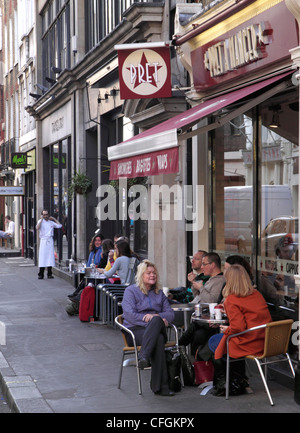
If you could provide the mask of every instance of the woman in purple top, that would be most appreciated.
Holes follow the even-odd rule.
[[[126,288],[122,302],[124,325],[134,333],[137,345],[141,345],[141,350],[139,354],[139,367],[143,369],[151,365],[152,369],[151,376],[151,389],[156,394],[167,396],[171,396],[175,394],[169,390],[168,381],[168,376],[164,345],[167,341],[166,327],[174,318],[174,313],[166,297],[160,287],[159,278],[156,266],[148,260],[144,260],[138,267],[136,278],[137,283]],[[128,344],[132,346],[131,336],[128,337]]]

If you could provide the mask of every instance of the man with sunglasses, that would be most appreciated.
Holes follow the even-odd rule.
[[[39,230],[40,243],[39,252],[39,268],[38,279],[43,279],[45,267],[47,267],[47,278],[54,278],[52,274],[52,267],[55,266],[54,243],[53,234],[54,236],[54,230],[62,227],[58,220],[51,216],[49,216],[48,210],[43,210],[40,218],[36,226],[36,230]]]

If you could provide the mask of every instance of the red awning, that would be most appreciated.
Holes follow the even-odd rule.
[[[213,113],[271,85],[277,82],[281,79],[291,74],[291,71],[285,73],[237,90],[227,94],[210,99],[156,126],[151,128],[128,140],[108,148],[108,158],[111,163],[111,170],[110,179],[116,179],[120,177],[133,177],[146,176],[160,173],[160,171],[153,173],[149,170],[146,175],[146,170],[136,171],[135,166],[138,160],[144,160],[150,157],[153,165],[156,157],[170,154],[165,150],[179,147],[178,139],[185,139],[184,134],[182,138],[177,134],[188,130],[202,119]],[[172,171],[167,172],[178,172],[178,167],[172,163]],[[271,96],[266,96],[266,99]],[[125,174],[126,169],[128,173]]]

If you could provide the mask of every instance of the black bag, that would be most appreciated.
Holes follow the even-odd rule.
[[[194,369],[192,363],[187,355],[184,347],[179,345],[179,349],[181,361],[181,366],[183,377],[184,385],[187,386],[191,386],[195,385],[195,376]]]
[[[169,385],[169,389],[174,392],[179,392],[181,389],[180,371],[181,369],[181,358],[179,353],[178,352],[166,351],[166,358],[168,373]]]

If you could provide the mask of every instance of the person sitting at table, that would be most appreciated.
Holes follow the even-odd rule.
[[[125,240],[120,240],[115,243],[115,248],[117,257],[113,265],[110,270],[106,271],[102,267],[102,269],[98,268],[97,271],[103,274],[106,278],[110,278],[114,275],[117,274],[120,279],[121,284],[125,284],[128,273],[128,269],[130,261],[132,254],[129,244]]]
[[[101,258],[99,264],[96,266],[99,268],[105,268],[105,270],[108,263],[110,251],[113,250],[114,246],[114,244],[112,240],[110,239],[104,239],[102,242],[101,246],[102,246]]]
[[[90,252],[87,263],[86,267],[90,267],[93,262],[97,267],[99,264],[101,259],[102,247],[102,241],[104,240],[104,236],[100,233],[97,233],[92,239],[89,246],[89,250]]]
[[[238,264],[234,264],[227,269],[225,274],[226,284],[223,290],[224,304],[224,308],[229,322],[229,326],[220,326],[221,333],[216,334],[209,339],[209,346],[214,355],[215,374],[214,381],[214,395],[225,395],[226,369],[226,362],[224,362],[223,356],[226,352],[226,341],[228,336],[238,333],[250,328],[271,322],[272,320],[267,304],[265,300],[259,291],[255,289],[249,276],[244,267]],[[235,359],[243,357],[249,354],[255,354],[259,355],[263,353],[264,347],[265,331],[262,329],[230,339],[229,348],[230,357]],[[240,393],[248,386],[247,379],[245,375],[245,361],[239,361],[232,364],[231,382],[235,378],[234,388],[236,393]]]
[[[225,279],[221,270],[221,261],[220,256],[216,253],[213,252],[204,254],[201,267],[203,274],[210,277],[204,285],[202,281],[193,282],[193,287],[198,293],[192,302],[195,303],[217,303],[222,289],[225,283]],[[213,335],[216,331],[207,324],[198,324],[193,321],[179,339],[179,346],[186,346],[191,344],[191,353],[195,358],[199,346],[205,345],[211,335]],[[180,352],[183,352],[182,347]]]
[[[123,315],[124,320],[123,324],[132,331],[135,337],[137,345],[141,345],[141,349],[139,355],[139,368],[143,369],[152,366],[150,388],[155,394],[165,396],[173,396],[174,392],[169,390],[168,379],[168,373],[164,346],[167,341],[166,325],[173,321],[174,315],[173,311],[166,297],[161,289],[158,272],[156,266],[148,260],[145,260],[138,265],[136,280],[136,284],[126,287],[122,303]],[[128,344],[132,346],[131,336],[127,336]]]
[[[201,269],[203,255],[207,253],[207,252],[203,250],[197,250],[193,255],[192,260],[191,258],[192,271],[188,274],[187,278],[190,283],[190,287],[182,287],[170,290],[168,294],[168,298],[171,303],[188,303],[193,301],[194,297],[193,286],[194,282],[201,281],[206,282],[209,278],[209,276],[205,276]],[[198,294],[198,291],[195,293]]]

